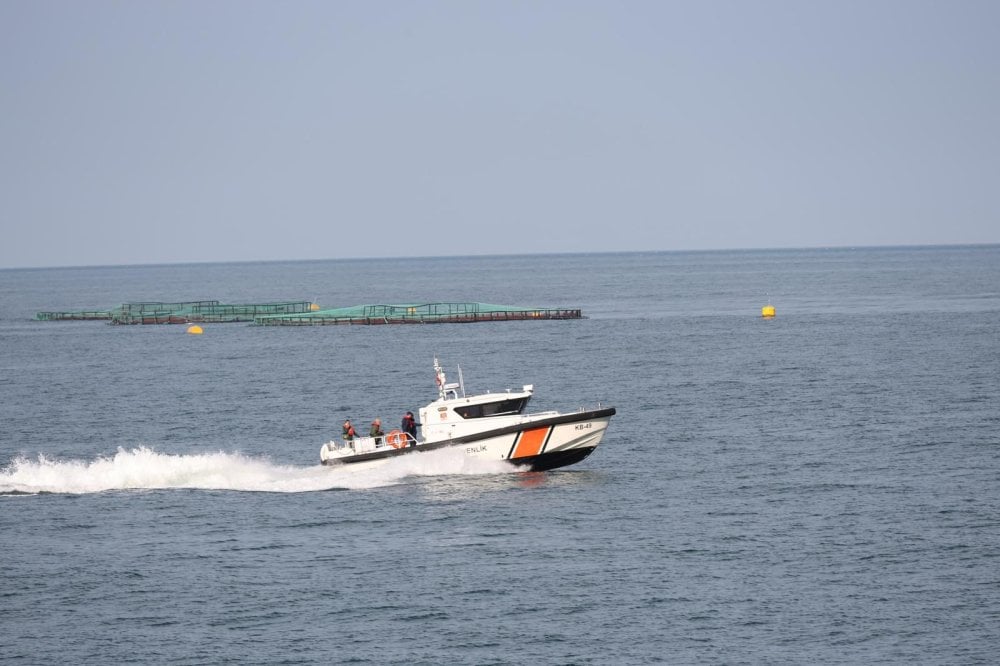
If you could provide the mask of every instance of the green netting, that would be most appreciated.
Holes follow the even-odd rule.
[[[543,319],[578,319],[583,317],[579,309],[534,308],[482,303],[459,303],[453,302],[364,305],[313,311],[310,301],[298,301],[245,304],[224,304],[214,300],[184,302],[138,302],[124,303],[111,311],[38,312],[35,319],[51,321],[58,320],[103,319],[113,324],[164,324],[252,322],[258,325],[298,325],[446,323]]]
[[[126,304],[112,313],[111,324],[135,324],[186,323],[194,322],[205,323],[252,322],[258,316],[303,313],[310,311],[311,303],[307,301],[243,304],[223,304],[217,301],[200,301],[187,303],[158,303]]]
[[[258,325],[275,325],[384,324],[462,322],[514,320],[519,319],[562,319],[581,318],[581,311],[574,309],[533,308],[481,303],[413,303],[409,304],[372,304],[322,310],[306,313],[256,317],[254,323]]]
[[[202,322],[209,323],[240,322],[252,322],[257,316],[301,313],[309,312],[312,304],[308,301],[296,301],[246,304],[223,304],[216,300],[205,300],[185,302],[136,302],[124,303],[110,311],[48,312],[38,312],[35,319],[49,321],[60,320],[104,319],[114,324],[156,324]]]
[[[83,311],[65,312],[48,311],[44,312],[38,312],[35,317],[37,320],[46,321],[71,320],[107,320],[111,319],[112,315],[111,311]]]

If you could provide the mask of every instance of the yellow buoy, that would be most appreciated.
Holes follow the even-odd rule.
[[[316,311],[320,310],[320,307],[318,303],[311,303],[309,307],[310,311]]]
[[[189,334],[193,334],[198,335],[203,334],[203,328],[198,325],[192,325],[188,327],[187,332]]]
[[[762,308],[761,313],[762,317],[771,318],[775,316],[775,309],[773,305],[766,305]]]

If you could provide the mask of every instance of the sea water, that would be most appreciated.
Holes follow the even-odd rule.
[[[5,270],[0,273],[0,657],[3,663],[329,664],[995,663],[1000,644],[1000,246],[402,259]],[[472,392],[536,385],[533,411],[614,405],[618,411],[600,448],[578,465],[546,473],[522,473],[498,461],[472,461],[445,451],[407,456],[368,470],[321,467],[318,452],[348,417],[363,430],[376,416],[389,426],[434,398],[434,356]],[[206,325],[204,336],[187,335],[183,326],[110,326],[102,322],[37,322],[40,310],[107,309],[126,301],[241,301],[312,300],[326,307],[373,303],[457,301],[583,309],[584,320],[365,327],[254,327],[244,324]],[[777,308],[773,321],[759,315],[768,302]]]

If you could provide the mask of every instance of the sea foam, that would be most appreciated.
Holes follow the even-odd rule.
[[[0,494],[37,494],[42,493],[83,494],[119,490],[192,489],[295,493],[339,489],[367,489],[397,484],[407,477],[420,476],[500,474],[512,472],[515,468],[501,461],[485,461],[466,457],[461,451],[419,452],[387,460],[378,466],[363,468],[348,466],[325,467],[321,465],[302,467],[276,464],[266,459],[252,458],[239,453],[165,454],[144,446],[128,450],[120,448],[113,456],[87,461],[51,459],[40,453],[35,460],[20,456],[0,471]]]

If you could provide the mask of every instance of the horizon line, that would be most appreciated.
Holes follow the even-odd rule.
[[[415,260],[560,256],[676,254],[699,254],[745,252],[789,252],[811,250],[829,251],[957,248],[984,248],[1000,246],[1000,242],[978,243],[889,244],[885,245],[830,245],[778,247],[706,248],[696,249],[644,250],[556,251],[537,252],[427,255],[385,255],[353,257],[251,259],[203,260],[151,262],[112,264],[99,263],[93,264],[12,266],[0,267],[1,271],[104,268],[131,268],[231,264],[235,265],[281,263],[355,262],[383,259],[406,259]]]

